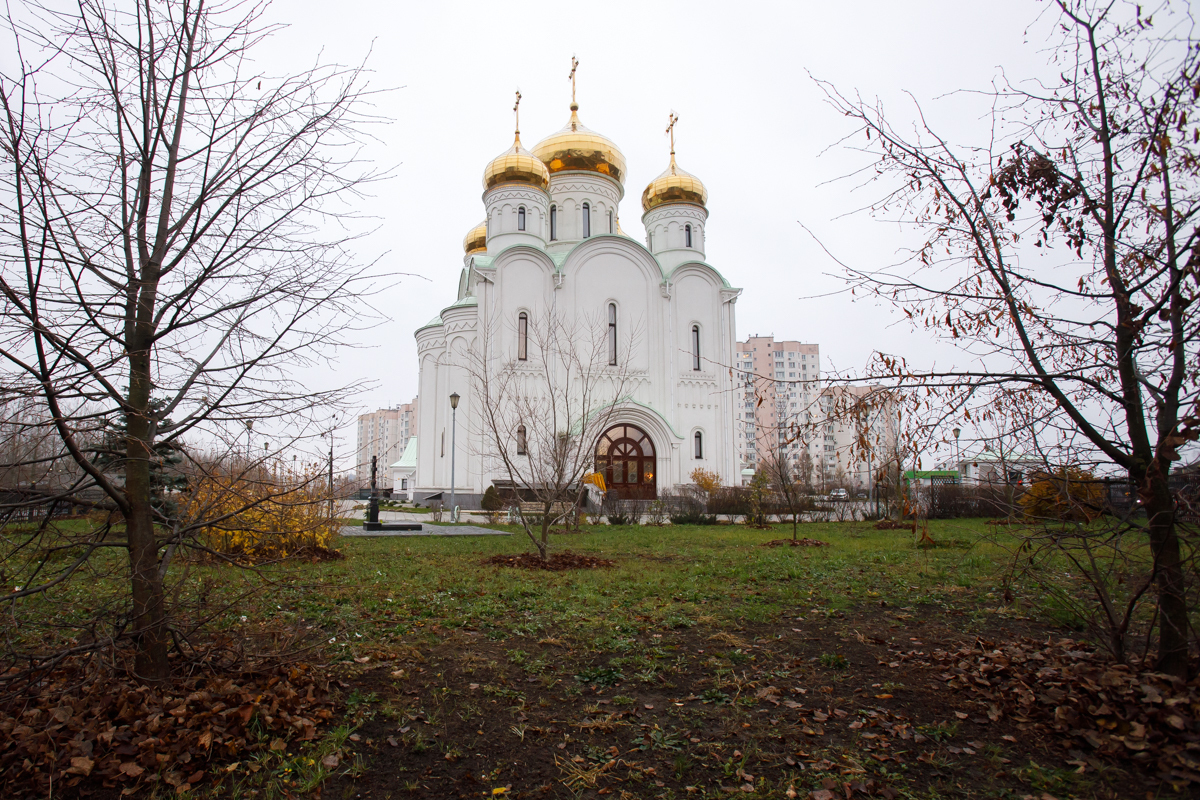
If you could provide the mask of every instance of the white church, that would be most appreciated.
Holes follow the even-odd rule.
[[[566,318],[606,320],[612,333],[634,325],[641,332],[628,353],[629,390],[616,402],[606,430],[597,434],[595,468],[605,476],[610,497],[649,498],[691,481],[689,476],[698,467],[716,472],[727,486],[741,481],[735,437],[735,302],[741,292],[705,261],[707,191],[701,181],[676,166],[673,133],[669,167],[641,193],[646,243],[625,236],[619,225],[619,205],[625,193],[626,160],[614,142],[582,125],[573,97],[568,124],[528,151],[522,148],[518,125],[514,143],[484,168],[482,200],[487,217],[466,235],[464,263],[455,300],[415,333],[418,351],[420,412],[416,439],[393,469],[398,489],[404,483],[412,500],[449,500],[452,476],[458,505],[472,509],[489,485],[509,477],[472,432],[478,431],[482,402],[473,395],[472,367],[465,360],[489,330],[504,331],[500,345],[508,359],[525,358],[527,319],[549,307]],[[451,394],[458,395],[456,419],[452,419]],[[626,462],[613,464],[617,450]]]

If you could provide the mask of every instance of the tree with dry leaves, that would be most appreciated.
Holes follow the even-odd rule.
[[[986,424],[990,414],[1007,413],[1044,440],[1055,435],[1063,448],[1088,450],[1095,462],[1127,473],[1146,515],[1143,534],[1153,555],[1153,581],[1157,591],[1157,669],[1179,677],[1187,676],[1190,624],[1183,551],[1168,473],[1200,429],[1197,346],[1200,249],[1200,46],[1185,5],[1163,3],[1148,16],[1140,6],[1094,0],[1058,0],[1053,54],[1058,80],[1050,84],[1002,82],[992,93],[992,140],[976,148],[956,147],[919,116],[914,126],[894,126],[884,110],[822,83],[832,106],[858,125],[873,160],[873,181],[887,187],[873,211],[915,223],[923,240],[907,264],[888,270],[846,269],[852,289],[895,303],[919,328],[959,346],[972,357],[969,366],[949,369],[921,369],[890,353],[877,356],[871,378],[920,391],[939,413]]]
[[[82,0],[72,9],[30,2],[9,11],[7,45],[16,55],[0,75],[0,293],[0,381],[4,396],[38,412],[3,420],[45,439],[32,458],[19,455],[2,469],[62,475],[55,481],[25,485],[15,501],[49,510],[66,501],[106,511],[103,522],[55,542],[52,560],[5,561],[20,590],[1,597],[7,616],[20,600],[79,576],[96,553],[116,548],[128,553],[128,606],[117,610],[112,637],[136,645],[135,673],[146,682],[168,679],[171,612],[164,586],[173,557],[215,518],[186,520],[171,511],[155,476],[191,442],[227,455],[236,450],[238,470],[261,469],[250,431],[277,431],[277,440],[297,447],[330,428],[329,418],[349,390],[314,391],[293,377],[294,371],[320,363],[369,312],[362,299],[367,270],[349,250],[355,228],[352,202],[378,174],[360,161],[370,98],[362,69],[319,65],[290,77],[253,72],[247,56],[277,27],[265,21],[260,3],[209,4],[201,0],[113,5]],[[23,554],[36,531],[4,539]]]

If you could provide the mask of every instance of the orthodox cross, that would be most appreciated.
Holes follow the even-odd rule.
[[[572,66],[569,77],[572,84],[572,105],[576,105],[576,73],[579,63],[576,57],[572,55]]]
[[[674,128],[679,119],[679,117],[673,112],[671,112],[669,118],[669,124],[666,129],[666,131],[670,136],[670,152],[673,157],[674,153]]]
[[[519,137],[519,105],[522,95],[518,89],[515,94],[516,101],[513,108],[515,117],[515,134]]]

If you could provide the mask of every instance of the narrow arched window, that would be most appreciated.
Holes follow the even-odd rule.
[[[685,225],[684,233],[685,231],[685,245],[688,249],[692,247],[692,229],[690,225]]]
[[[527,449],[526,430],[525,426],[522,425],[517,428],[517,455],[527,455]]]
[[[701,367],[700,338],[700,330],[698,325],[692,325],[692,343],[693,371],[699,371]]]
[[[526,211],[523,206],[518,208],[517,221],[517,231],[526,231]]]
[[[694,435],[694,457],[697,459],[703,459],[703,437],[701,432],[697,431]]]
[[[614,303],[610,303],[608,307],[608,335],[609,365],[617,365],[617,310]]]
[[[555,205],[550,206],[550,240],[557,240],[557,210]]]
[[[527,313],[521,312],[518,319],[518,359],[523,361],[527,360],[528,319]]]
[[[591,234],[590,215],[591,211],[589,203],[584,203],[582,207],[582,238],[588,238]]]
[[[648,239],[649,247],[653,252],[654,246],[654,240],[653,231],[648,232]]]
[[[614,222],[614,213],[610,210],[608,213],[608,233],[611,234],[615,233]]]

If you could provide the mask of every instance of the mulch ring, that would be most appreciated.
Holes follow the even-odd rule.
[[[768,541],[759,546],[772,548],[784,546],[799,547],[816,547],[829,546],[829,543],[805,537],[796,539],[779,539]]]
[[[482,564],[528,569],[559,571],[578,569],[590,569],[611,567],[615,564],[614,560],[576,553],[569,550],[563,550],[551,553],[549,559],[544,562],[537,553],[528,552],[517,554],[505,554],[493,556],[483,560]]]
[[[157,686],[141,685],[125,675],[89,666],[81,657],[65,662],[10,703],[0,707],[0,786],[6,787],[5,798],[47,797],[51,791],[68,796],[119,790],[123,795],[144,791],[160,780],[178,794],[210,784],[213,764],[265,749],[285,749],[287,740],[315,739],[317,727],[332,717],[334,707],[324,678],[304,666],[282,666],[253,670],[226,670],[211,664],[191,664],[192,674]]]
[[[900,522],[885,519],[878,522],[872,527],[877,530],[912,530],[915,534],[915,522]]]

